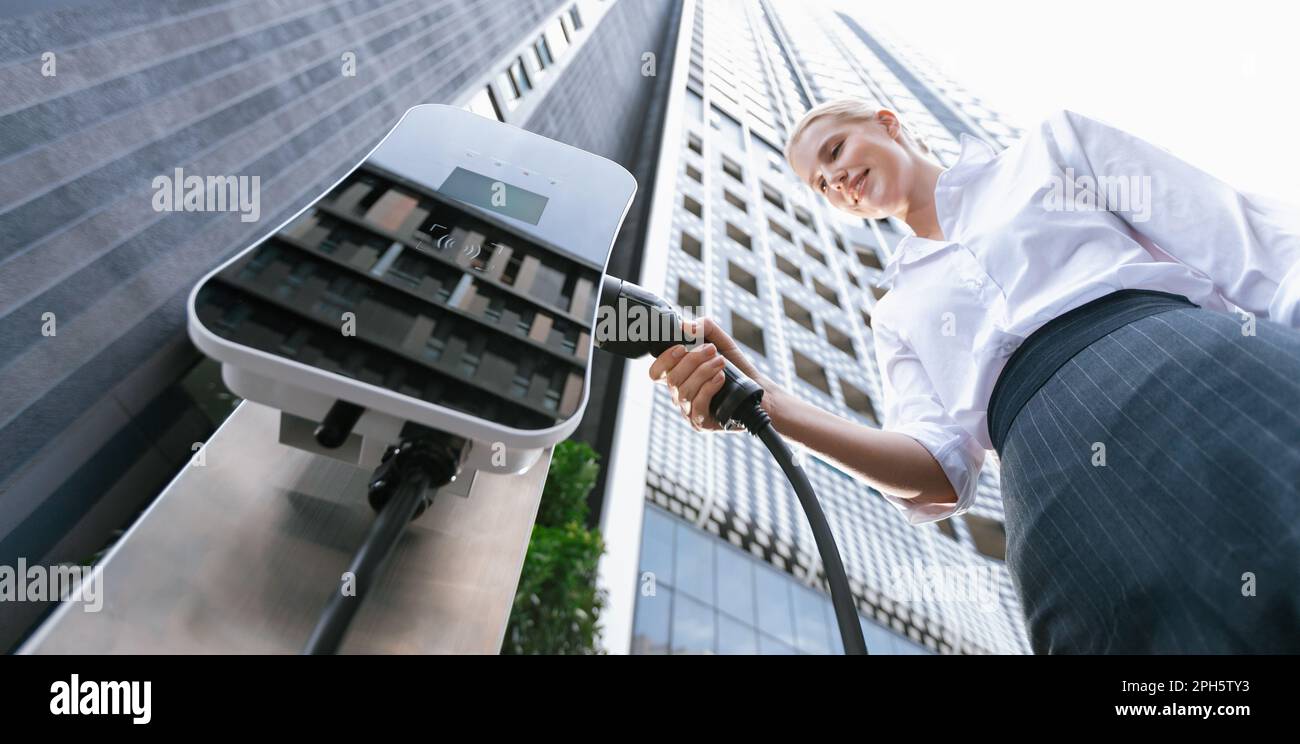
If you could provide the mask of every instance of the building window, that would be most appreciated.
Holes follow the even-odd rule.
[[[698,308],[703,306],[701,290],[687,282],[679,279],[677,294],[677,301],[679,306],[685,308]]]
[[[839,304],[837,293],[832,289],[814,277],[813,282],[814,289],[818,295],[832,304],[837,305]]]
[[[802,245],[804,251],[807,255],[823,265],[828,267],[828,263],[825,254],[818,250],[809,243],[805,241]]]
[[[724,197],[727,202],[741,211],[747,214],[747,205],[745,201],[735,194],[728,190],[724,190]]]
[[[565,52],[570,46],[570,42],[567,29],[565,28],[561,18],[557,18],[548,25],[544,32],[544,38],[553,59],[558,59],[563,56]]]
[[[810,230],[816,230],[812,215],[806,210],[800,207],[795,206],[793,211],[797,221]]]
[[[796,374],[800,379],[829,396],[831,392],[829,383],[824,368],[811,359],[796,350],[792,350],[792,353]]]
[[[951,523],[951,519],[943,519],[935,523],[939,531],[946,537],[954,541],[958,541],[958,537],[954,528]]]
[[[703,104],[702,97],[694,91],[688,89],[687,94],[687,107],[691,114],[692,118],[695,122],[701,122],[703,115]]]
[[[886,294],[888,290],[884,288],[873,285],[872,284],[869,288],[872,294],[878,302]]]
[[[703,155],[702,148],[702,141],[700,137],[694,133],[688,133],[688,148],[698,155]]]
[[[681,234],[681,248],[687,254],[698,260],[702,260],[702,246],[701,241],[689,233],[683,231]]]
[[[702,174],[700,170],[689,164],[687,164],[685,168],[685,172],[687,176],[698,183],[702,183]]]
[[[824,326],[828,342],[840,350],[851,356],[856,356],[856,351],[851,338],[845,333],[826,321]]]
[[[545,73],[545,65],[539,55],[535,47],[530,47],[524,55],[526,66],[530,80],[536,79],[540,80]]]
[[[845,404],[848,408],[868,419],[875,427],[880,425],[872,402],[865,392],[850,384],[840,380],[840,386]]]
[[[741,123],[724,111],[713,105],[710,114],[711,126],[727,135],[739,150],[743,151],[745,143]]]
[[[863,321],[867,328],[872,328],[872,322],[871,315],[866,311],[862,309],[861,314]]]
[[[731,312],[732,334],[735,339],[761,355],[766,355],[764,339],[764,335],[760,327],[733,311]]]
[[[533,48],[541,69],[544,69],[554,64],[554,58],[551,53],[545,36],[536,39],[538,40],[533,44]]]
[[[857,256],[859,261],[863,266],[879,270],[882,269],[882,265],[874,250],[855,245]]]
[[[803,278],[801,270],[793,263],[779,254],[775,254],[776,265],[779,270],[802,284]]]
[[[516,105],[522,93],[518,85],[511,75],[508,69],[496,75],[496,87],[502,97],[508,109],[513,109]]]
[[[811,312],[791,299],[783,296],[783,308],[785,313],[789,318],[810,331],[815,332],[815,326]]]
[[[532,84],[524,65],[523,57],[521,56],[515,59],[508,69],[511,80],[519,92],[521,96],[533,88]]]
[[[583,29],[583,22],[581,18],[578,6],[575,5],[570,8],[569,15],[572,27],[576,31]]]
[[[774,188],[765,182],[761,182],[761,190],[765,199],[779,210],[784,211],[784,200],[781,194]]]
[[[465,106],[467,110],[484,117],[501,121],[503,117],[491,88],[485,86],[474,95]]]
[[[793,236],[789,230],[773,220],[769,219],[768,221],[769,229],[775,234],[779,236],[788,242],[793,243]]]
[[[737,264],[729,261],[728,264],[728,276],[731,281],[755,296],[759,294],[757,281],[756,277]]]
[[[698,218],[702,218],[702,205],[696,200],[689,195],[683,195],[683,205],[686,210]]]
[[[752,250],[751,237],[738,227],[730,222],[726,222],[726,235],[734,241],[741,245],[748,250]]]
[[[741,167],[733,161],[724,156],[722,159],[722,169],[726,174],[738,182],[744,183],[743,175],[743,171]]]
[[[995,520],[967,513],[963,516],[977,550],[984,555],[1005,562],[1006,548],[1006,536],[1003,524]]]

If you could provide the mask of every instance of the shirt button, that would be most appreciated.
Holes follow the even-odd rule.
[[[984,284],[984,279],[975,277],[967,280],[967,284],[974,289],[981,289]]]

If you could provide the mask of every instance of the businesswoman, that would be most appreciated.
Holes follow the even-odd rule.
[[[1086,116],[1060,111],[1001,153],[971,135],[962,135],[959,158],[944,170],[894,113],[854,99],[816,106],[792,131],[785,156],[798,178],[835,208],[862,218],[897,217],[913,229],[888,259],[880,283],[890,288],[871,313],[884,406],[881,430],[852,423],[794,397],[759,373],[724,330],[705,318],[698,329],[708,343],[667,350],[651,367],[698,430],[717,430],[707,405],[721,384],[721,357],[726,357],[766,388],[764,403],[779,432],[839,463],[880,492],[915,524],[948,518],[970,509],[988,449],[998,454],[1007,533],[1007,565],[1024,608],[1032,649],[1040,653],[1235,653],[1300,651],[1300,330],[1300,229],[1294,212],[1239,192],[1159,148]],[[1250,136],[1230,110],[1213,110],[1227,137]]]

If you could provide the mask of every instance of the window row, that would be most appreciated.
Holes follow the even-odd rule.
[[[576,33],[585,26],[578,5],[574,4],[565,12],[555,17],[527,49],[509,62],[505,69],[500,71],[490,83],[478,91],[465,105],[466,109],[485,117],[504,121],[506,113],[515,109],[524,97],[533,90],[538,79],[561,58],[573,44]]]
[[[760,190],[765,200],[784,214],[787,213],[785,199],[778,189],[765,181],[760,180]],[[791,203],[790,208],[796,221],[815,234],[820,234],[812,213],[804,207]],[[721,170],[741,186],[745,183],[743,167],[725,155],[721,157]],[[749,205],[743,196],[723,187],[724,200],[745,214],[749,214]],[[791,230],[773,219],[769,219],[769,228],[775,233],[788,242],[795,242]],[[696,133],[688,133],[687,148],[697,155],[703,156],[703,141]],[[702,183],[702,173],[694,164],[687,162],[684,167],[687,176],[698,183]],[[827,266],[826,257],[804,240],[805,250],[820,262]],[[834,234],[836,245],[847,253],[842,240],[838,234]],[[699,216],[698,208],[690,210]],[[693,204],[699,204],[692,198]]]

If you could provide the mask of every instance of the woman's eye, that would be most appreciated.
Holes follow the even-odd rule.
[[[843,143],[841,142],[834,147],[831,152],[832,160],[836,159],[842,147]]]
[[[821,193],[826,194],[826,181],[822,178],[819,184]]]

